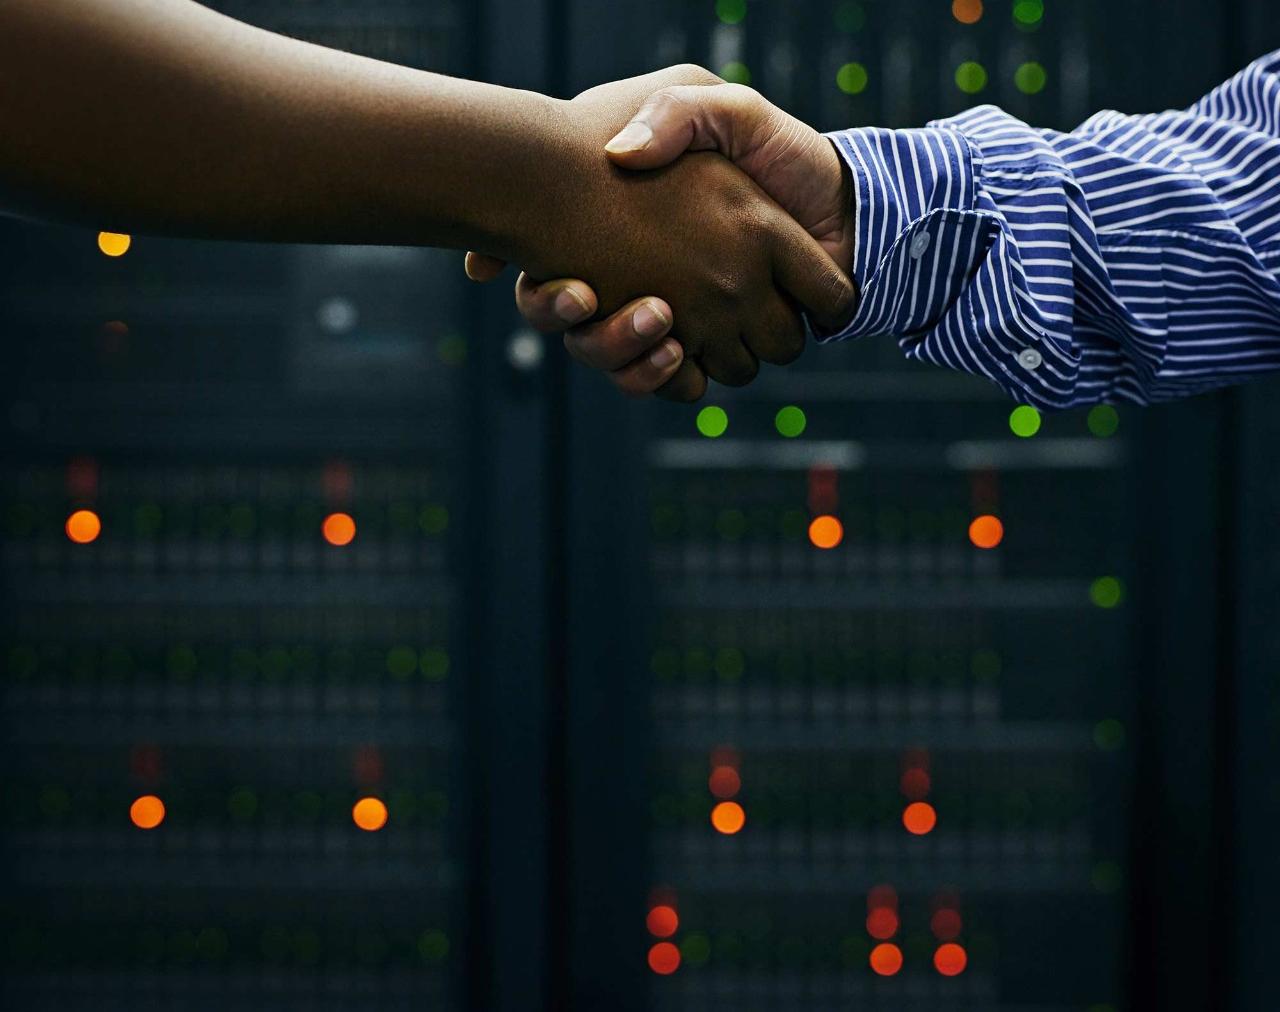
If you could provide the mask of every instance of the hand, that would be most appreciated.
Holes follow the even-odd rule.
[[[751,89],[725,83],[704,71],[703,81],[670,85],[651,95],[624,130],[610,141],[606,149],[613,162],[634,170],[664,165],[685,151],[715,149],[731,159],[811,233],[844,272],[851,266],[854,234],[847,171],[830,142],[807,125],[774,106]],[[670,357],[679,350],[667,337],[673,317],[670,307],[657,297],[633,302],[607,319],[568,330],[565,343],[573,356],[595,367],[608,369],[614,382],[628,394],[642,394],[656,390],[674,371],[680,359]],[[515,295],[521,312],[539,329],[553,330],[585,320],[596,313],[595,297],[584,282],[563,280],[538,285],[521,276]],[[467,264],[468,274],[484,281],[500,272],[503,262],[470,255]],[[636,317],[638,306],[652,307],[663,324],[646,329],[641,325],[655,319],[648,311]]]
[[[631,300],[608,321],[608,342],[571,332],[565,339],[572,354],[598,367],[615,370],[619,385],[636,394],[656,389],[681,399],[696,399],[705,389],[706,377],[737,385],[753,379],[760,361],[787,362],[803,348],[803,328],[784,290],[822,319],[833,320],[849,310],[853,296],[848,280],[812,238],[728,163],[711,155],[692,155],[656,171],[631,176],[605,172],[614,185],[597,189],[589,163],[564,174],[573,198],[547,228],[554,241],[525,264],[542,277],[584,272],[578,265],[595,258],[601,270],[612,273],[611,288],[593,276],[600,299],[584,283],[559,281],[537,285],[524,276],[518,286],[523,308],[534,324],[559,330],[559,320],[589,317],[601,302],[610,309],[637,291],[662,291],[669,298]],[[570,148],[596,137],[595,158],[605,141],[636,112],[642,99],[673,79],[719,80],[695,68],[680,68],[590,90],[569,103]],[[502,268],[499,261],[469,255],[468,274],[485,280]],[[677,314],[682,321],[681,348],[670,340],[658,343]],[[601,220],[609,221],[607,248],[598,232]],[[627,204],[636,200],[645,210],[637,216]],[[584,224],[566,228],[565,214]],[[666,261],[655,275],[656,260]],[[680,152],[660,158],[668,163]]]

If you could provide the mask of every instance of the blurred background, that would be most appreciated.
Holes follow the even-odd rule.
[[[4,329],[2,937],[0,996],[19,1009],[614,1010],[1099,1012],[1276,1009],[1280,994],[1269,963],[1280,940],[1276,767],[1280,482],[1272,459],[1280,428],[1275,382],[1145,411],[1107,406],[1042,417],[976,379],[904,364],[892,340],[809,349],[797,364],[694,406],[626,402],[515,317],[508,284],[468,285],[458,254],[416,249],[269,247],[118,236],[0,221],[0,316]],[[1037,125],[1069,128],[1102,106],[1138,113],[1187,104],[1280,40],[1268,0],[239,0],[212,5],[264,27],[396,62],[568,96],[601,81],[691,60],[753,87],[818,127],[911,126],[990,100]]]

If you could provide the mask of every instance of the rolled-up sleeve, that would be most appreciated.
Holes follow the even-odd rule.
[[[1114,398],[1144,403],[1206,390],[1280,365],[1280,53],[1252,65],[1188,110],[1140,117],[1101,112],[1070,134],[1032,128],[996,108],[985,105],[919,130],[854,129],[829,135],[852,172],[856,240],[853,273],[863,295],[857,314],[847,326],[822,341],[893,334],[909,358],[988,377],[1018,401],[1052,409]]]

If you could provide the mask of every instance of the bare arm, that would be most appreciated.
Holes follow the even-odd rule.
[[[515,259],[527,254],[522,237],[538,226],[523,195],[548,182],[558,139],[563,133],[562,104],[540,95],[429,74],[301,42],[246,25],[186,0],[4,0],[0,13],[0,208],[117,230],[245,239],[418,244],[507,249]]]

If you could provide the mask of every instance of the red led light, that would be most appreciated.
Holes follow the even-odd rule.
[[[926,770],[917,767],[905,770],[902,774],[900,782],[902,792],[908,799],[919,800],[927,796],[931,787],[930,776]]]
[[[903,963],[903,954],[897,945],[885,942],[877,945],[871,951],[869,959],[871,968],[878,976],[893,976],[901,970]]]
[[[939,973],[949,977],[958,975],[963,972],[967,965],[967,953],[961,945],[949,942],[939,946],[934,955],[934,966]]]
[[[866,920],[866,930],[874,938],[880,940],[887,940],[891,938],[897,933],[899,926],[899,919],[897,913],[891,908],[885,905],[871,909]]]
[[[896,911],[898,904],[898,896],[892,886],[885,884],[880,884],[871,888],[868,893],[867,905],[869,910],[881,907],[886,907]]]
[[[678,928],[679,920],[677,912],[672,906],[662,904],[654,906],[650,909],[646,918],[646,926],[649,932],[656,937],[667,938],[675,934]]]
[[[669,975],[675,972],[680,964],[680,953],[678,948],[670,942],[657,942],[648,950],[648,965],[653,972],[660,975]]]
[[[735,768],[731,766],[717,766],[710,775],[708,783],[710,792],[716,797],[722,799],[728,799],[734,797],[741,788],[741,777]]]
[[[934,912],[930,921],[930,926],[933,933],[937,938],[943,941],[950,941],[958,937],[962,929],[962,919],[960,914],[957,910],[943,906]]]

